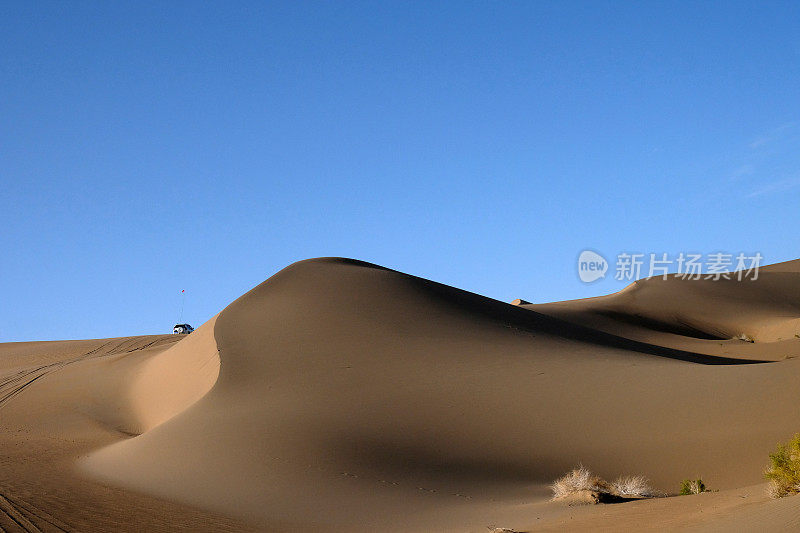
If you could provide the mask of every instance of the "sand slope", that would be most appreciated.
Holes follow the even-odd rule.
[[[184,353],[191,342],[172,335],[148,336],[98,340],[0,344],[0,528],[4,531],[158,531],[193,530],[236,531],[249,530],[251,526],[225,516],[99,483],[76,472],[76,461],[90,452],[140,433],[164,418],[163,414],[183,408],[189,394],[202,394],[209,381],[209,373],[204,370],[205,380],[189,379],[200,366]],[[162,365],[166,354],[172,362],[173,382],[195,381],[196,386],[183,386],[183,395],[154,387],[151,369]]]

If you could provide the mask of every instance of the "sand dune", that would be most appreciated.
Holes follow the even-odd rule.
[[[799,260],[764,267],[755,281],[721,280],[683,280],[671,275],[667,280],[658,278],[640,280],[618,293],[598,298],[525,306],[530,309],[569,321],[627,337],[708,354],[771,360],[800,355],[796,334],[800,334],[798,315],[800,307],[800,286],[797,282],[800,264]],[[750,339],[759,345],[753,345],[740,339]]]
[[[767,499],[760,474],[775,443],[800,430],[800,412],[795,407],[800,355],[800,260],[765,268],[757,281],[643,280],[614,295],[570,302],[511,305],[364,262],[329,257],[292,264],[228,306],[216,317],[175,345],[169,336],[55,343],[17,343],[0,346],[0,390],[11,397],[0,404],[3,450],[16,450],[17,458],[52,456],[60,474],[47,483],[70,487],[94,510],[113,506],[111,523],[125,513],[143,516],[151,530],[191,522],[206,530],[337,531],[485,531],[490,524],[520,530],[629,527],[658,529],[663,526],[725,529],[732,516],[778,530],[797,521],[789,505]],[[609,479],[624,474],[645,474],[661,492],[674,492],[682,478],[701,475],[717,493],[575,509],[549,502],[548,483],[580,462]],[[91,516],[20,487],[42,482],[39,470],[15,463],[13,480],[3,479],[0,494],[24,500],[75,528],[104,530]]]

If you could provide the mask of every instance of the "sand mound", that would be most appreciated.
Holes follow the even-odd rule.
[[[800,285],[797,272],[792,270],[799,262],[790,262],[763,268],[757,280],[685,280],[672,276],[665,280],[659,278],[637,281],[624,290],[608,296],[571,301],[529,305],[524,308],[628,338],[710,355],[775,361],[800,356],[800,345],[796,341],[800,336]]]
[[[360,261],[333,258],[304,261],[291,265],[237,300],[190,336],[162,336],[0,345],[0,450],[7,459],[0,470],[0,527],[15,516],[37,526],[43,516],[77,530],[257,529],[276,531],[485,531],[489,524],[513,525],[513,530],[676,527],[749,524],[786,528],[796,515],[789,503],[769,500],[761,477],[770,450],[800,429],[796,392],[800,374],[800,339],[792,334],[800,322],[800,261],[766,267],[757,282],[643,280],[614,295],[570,302],[511,305]],[[550,483],[581,462],[606,479],[648,477],[657,492],[674,493],[683,478],[700,476],[715,493],[602,506],[570,507],[550,502]],[[599,495],[583,494],[577,499],[600,501]]]
[[[701,472],[716,489],[759,483],[767,452],[800,425],[793,399],[800,368],[794,360],[765,364],[745,364],[752,358],[733,349],[723,358],[703,342],[748,343],[691,337],[640,325],[614,332],[578,322],[575,316],[594,316],[593,299],[585,309],[572,302],[562,318],[553,308],[517,307],[362,262],[340,259],[319,259],[293,264],[229,306],[220,315],[213,330],[222,363],[218,380],[209,393],[185,411],[139,437],[108,447],[85,460],[84,468],[105,481],[255,521],[265,527],[285,525],[316,530],[457,531],[484,529],[487,523],[522,523],[532,512],[520,503],[547,500],[549,482],[581,460],[609,479],[631,471],[646,474],[661,491],[674,490],[681,478]],[[777,316],[789,321],[800,286],[796,274],[775,272],[748,286],[696,284],[682,293],[684,285],[666,281],[667,288],[648,282],[615,296],[632,307],[615,311],[635,317],[641,307],[649,320],[727,335],[741,327],[772,327]],[[658,344],[664,335],[681,341]]]

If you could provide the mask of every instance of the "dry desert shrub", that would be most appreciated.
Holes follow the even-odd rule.
[[[635,476],[627,476],[621,477],[614,481],[611,486],[615,494],[625,497],[650,497],[655,495],[654,490],[650,487],[649,482],[644,476],[637,475]]]
[[[787,444],[779,444],[777,450],[770,454],[770,466],[765,472],[765,476],[770,482],[769,493],[774,498],[778,498],[793,494],[800,493],[800,433],[794,435]]]
[[[553,493],[552,500],[560,500],[569,497],[576,502],[589,503],[604,503],[636,498],[648,498],[658,496],[645,477],[640,475],[620,477],[611,484],[592,473],[582,465],[557,480],[550,486]]]
[[[594,475],[587,469],[581,465],[557,480],[550,486],[553,493],[553,499],[557,499],[566,496],[582,491],[588,491],[604,493],[611,493],[613,488],[603,479]]]

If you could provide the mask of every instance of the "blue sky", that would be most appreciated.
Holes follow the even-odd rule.
[[[552,2],[229,3],[5,2],[0,7],[0,341],[102,337],[167,332],[178,318],[181,288],[187,291],[185,319],[197,326],[249,289],[296,259],[330,255],[355,257],[504,300],[521,297],[538,303],[610,293],[625,285],[608,277],[592,284],[581,284],[576,273],[577,254],[589,247],[611,259],[619,252],[760,252],[768,263],[800,257],[800,3]]]

